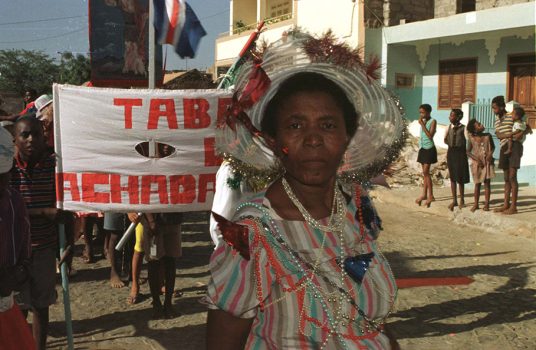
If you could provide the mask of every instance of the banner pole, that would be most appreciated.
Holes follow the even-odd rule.
[[[65,319],[67,336],[68,346],[68,350],[73,350],[74,348],[72,320],[70,304],[69,286],[68,273],[68,267],[65,261],[60,267],[61,272],[62,284],[63,299]],[[59,226],[60,254],[60,258],[64,254],[66,242],[65,227],[65,223],[60,223]]]
[[[148,89],[155,89],[155,72],[156,74],[155,66],[155,62],[156,42],[155,38],[154,17],[154,4],[153,0],[149,0],[149,13],[148,26],[149,24],[148,33],[149,37],[148,46],[149,46],[148,53]]]

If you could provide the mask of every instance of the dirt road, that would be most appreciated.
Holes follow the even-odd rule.
[[[397,278],[446,277],[467,276],[475,280],[470,285],[424,287],[400,289],[397,312],[393,314],[390,322],[404,349],[536,349],[536,248],[534,240],[498,233],[494,234],[457,225],[440,216],[404,209],[392,204],[377,203],[385,228],[380,240],[384,252],[388,257]],[[176,308],[182,312],[183,316],[170,320],[150,321],[151,307],[147,283],[142,286],[143,301],[135,306],[126,305],[129,288],[111,289],[107,279],[109,271],[107,263],[103,260],[91,265],[84,265],[76,258],[76,266],[80,271],[71,284],[71,297],[76,349],[204,349],[206,307],[197,302],[204,294],[204,288],[196,285],[208,281],[207,263],[212,250],[204,215],[193,215],[183,230],[183,255],[177,273],[177,288],[182,289],[184,296],[175,299]],[[61,295],[58,304],[51,308],[52,327],[48,345],[52,349],[66,348]]]

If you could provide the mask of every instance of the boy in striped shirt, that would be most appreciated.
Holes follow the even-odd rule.
[[[40,121],[33,117],[21,117],[15,124],[15,144],[17,148],[14,165],[11,171],[11,178],[10,185],[22,195],[30,218],[32,249],[32,259],[30,267],[30,280],[29,287],[23,298],[24,306],[33,308],[33,320],[32,325],[38,349],[45,349],[49,318],[49,306],[55,303],[57,296],[55,288],[56,253],[57,241],[56,218],[58,211],[55,207],[55,159],[54,154],[47,150],[43,133],[43,128]]]
[[[513,142],[511,152],[508,152],[509,149],[508,144],[509,140],[519,140],[524,136],[525,132],[514,135],[512,131],[514,123],[512,116],[506,113],[506,106],[504,96],[497,96],[492,99],[492,108],[495,115],[495,130],[497,138],[500,140],[500,147],[499,168],[503,170],[505,183],[504,192],[504,202],[502,207],[495,209],[495,212],[500,212],[509,215],[517,213],[518,184],[517,177],[517,171],[520,167],[521,158],[523,153],[523,148],[520,142]]]

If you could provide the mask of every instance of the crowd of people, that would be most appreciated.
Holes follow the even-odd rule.
[[[139,277],[144,255],[148,263],[148,280],[153,300],[153,318],[171,318],[180,314],[173,310],[171,301],[174,294],[176,259],[181,256],[180,237],[182,213],[151,214],[123,213],[101,213],[69,212],[56,209],[55,164],[53,125],[53,100],[49,95],[36,96],[35,90],[28,88],[25,97],[26,106],[20,113],[4,116],[5,127],[0,127],[0,217],[0,323],[1,349],[42,349],[46,347],[49,319],[49,307],[57,301],[56,280],[60,262],[67,264],[69,277],[74,277],[77,273],[72,266],[75,243],[80,237],[84,237],[83,261],[90,264],[95,261],[93,231],[97,231],[103,244],[103,256],[109,260],[111,268],[110,281],[112,288],[122,288],[131,280],[131,291],[127,301],[131,305],[139,302]],[[134,241],[119,253],[115,249],[117,242],[131,222],[136,224],[136,233]],[[60,259],[58,252],[59,225],[64,225],[68,254]],[[32,335],[24,334],[25,343],[21,345],[18,337],[28,329],[25,318],[32,312]],[[162,292],[165,296],[163,305],[160,299]],[[9,323],[14,327],[3,327]]]
[[[447,163],[451,187],[452,201],[447,207],[451,212],[456,207],[465,208],[465,196],[464,185],[470,182],[470,171],[472,176],[474,185],[474,203],[470,210],[474,212],[480,208],[480,195],[482,184],[484,184],[485,197],[482,210],[490,211],[491,180],[495,177],[494,153],[495,145],[491,134],[485,131],[485,126],[475,119],[470,119],[467,126],[461,123],[463,112],[459,109],[452,109],[449,116],[450,123],[444,137],[444,143],[448,146],[447,157]],[[531,127],[527,125],[524,109],[516,106],[510,114],[506,112],[506,104],[503,96],[496,96],[492,101],[492,109],[495,116],[495,133],[500,145],[500,155],[498,161],[498,167],[503,170],[504,178],[504,201],[501,207],[495,208],[495,212],[510,215],[517,213],[518,185],[517,172],[520,167],[523,154],[523,143],[527,134],[532,133]],[[434,137],[437,127],[437,121],[431,117],[432,107],[428,104],[424,104],[419,107],[421,132],[419,142],[420,147],[417,160],[422,165],[423,173],[423,194],[414,201],[420,206],[424,199],[427,208],[435,201],[430,173],[430,166],[438,161]],[[469,158],[471,162],[469,167]]]

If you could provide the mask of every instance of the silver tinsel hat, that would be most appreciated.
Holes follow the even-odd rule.
[[[397,157],[405,142],[406,134],[406,126],[397,98],[393,96],[377,82],[376,71],[379,67],[377,59],[366,65],[357,50],[336,42],[330,31],[320,38],[315,38],[308,34],[298,31],[293,31],[285,34],[282,38],[265,49],[262,54],[262,62],[259,58],[247,61],[238,72],[235,82],[235,93],[234,104],[225,122],[220,125],[216,132],[216,144],[219,151],[231,164],[234,170],[256,187],[261,188],[281,175],[282,171],[280,163],[260,130],[265,109],[269,101],[273,98],[282,82],[297,73],[312,72],[321,74],[341,87],[360,115],[359,126],[346,151],[343,163],[339,169],[338,174],[341,179],[354,182],[364,182],[382,173]],[[269,78],[263,81],[262,76]]]

